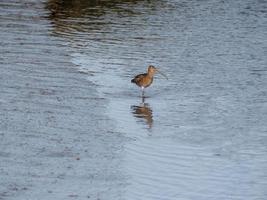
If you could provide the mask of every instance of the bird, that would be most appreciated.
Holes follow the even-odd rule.
[[[144,97],[144,89],[148,87],[152,84],[153,80],[153,77],[156,72],[160,73],[163,76],[168,80],[167,76],[158,70],[159,69],[152,65],[149,65],[147,71],[147,73],[140,74],[135,76],[131,81],[131,82],[136,84],[137,86],[141,87],[142,91],[142,97]]]

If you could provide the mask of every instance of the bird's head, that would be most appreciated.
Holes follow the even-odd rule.
[[[149,65],[148,70],[148,74],[152,75],[152,76],[157,72],[163,76],[167,79],[168,79],[167,76],[160,71],[158,70],[159,69],[152,65]]]
[[[151,65],[149,65],[148,68],[148,73],[152,75],[153,75],[157,72],[157,68],[155,66]]]

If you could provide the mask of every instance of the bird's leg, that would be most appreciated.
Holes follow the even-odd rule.
[[[141,105],[144,106],[145,104],[145,98],[146,97],[142,96],[142,101]]]
[[[142,97],[144,97],[144,87],[141,87],[142,91]]]

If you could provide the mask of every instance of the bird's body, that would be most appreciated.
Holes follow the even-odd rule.
[[[131,81],[131,82],[136,84],[137,86],[141,87],[142,91],[142,96],[144,96],[144,88],[146,88],[150,86],[153,82],[153,77],[156,72],[159,72],[160,73],[157,68],[153,67],[155,66],[150,65],[148,68],[148,69],[147,73],[141,74],[138,75],[134,77]],[[164,74],[161,73],[161,74],[167,78]]]
[[[145,74],[140,74],[136,76],[135,77],[135,78],[131,80],[131,82],[136,84],[137,86],[146,88],[147,87],[148,87],[152,84],[153,80],[153,76],[150,77],[148,73],[143,73]]]

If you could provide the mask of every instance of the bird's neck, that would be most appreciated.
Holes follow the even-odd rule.
[[[154,72],[148,72],[148,76],[151,78],[153,78],[154,74]]]

